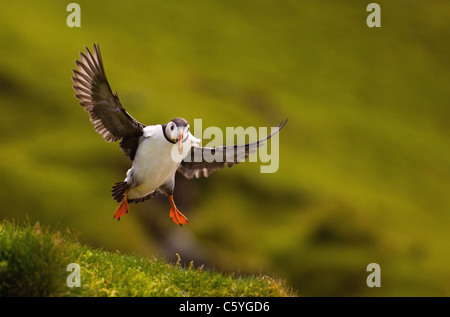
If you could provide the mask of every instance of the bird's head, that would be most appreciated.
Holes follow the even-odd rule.
[[[189,137],[189,131],[190,127],[188,122],[183,118],[177,118],[173,119],[166,125],[165,130],[166,137],[170,140],[177,144],[179,152],[181,152],[182,147],[182,143]]]

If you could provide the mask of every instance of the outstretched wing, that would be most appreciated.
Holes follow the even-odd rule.
[[[76,97],[84,108],[88,113],[96,131],[108,142],[114,142],[121,140],[120,145],[121,149],[129,158],[133,160],[134,156],[145,126],[137,121],[128,114],[120,103],[117,93],[112,91],[106,78],[104,69],[98,44],[94,44],[93,55],[86,46],[86,53],[80,52],[80,61],[76,60],[77,70],[73,70],[73,75],[72,80],[74,84],[73,87],[76,93]]]
[[[242,145],[215,147],[216,148],[206,147],[202,147],[195,145],[191,148],[190,152],[186,158],[182,162],[178,168],[178,171],[188,179],[204,177],[207,177],[215,171],[225,167],[231,167],[248,158],[248,156],[256,151],[267,140],[277,133],[286,124],[287,119],[282,122],[265,138],[253,143]]]

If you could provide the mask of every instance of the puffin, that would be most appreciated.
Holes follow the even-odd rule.
[[[134,119],[125,109],[120,102],[117,92],[112,92],[106,77],[98,43],[94,44],[92,53],[86,46],[85,53],[80,52],[80,59],[75,61],[77,69],[73,70],[73,88],[79,103],[87,112],[96,132],[100,134],[106,142],[119,142],[120,148],[133,163],[127,172],[124,181],[115,183],[111,190],[112,197],[119,203],[113,217],[119,221],[129,210],[129,203],[139,203],[147,200],[159,193],[167,196],[170,204],[169,217],[176,224],[182,226],[188,223],[188,219],[178,209],[174,201],[175,175],[178,172],[188,179],[207,177],[215,171],[227,167],[234,166],[247,158],[276,133],[286,124],[287,119],[281,122],[267,137],[252,143],[241,145],[213,147],[203,147],[198,144],[202,141],[191,134],[189,123],[183,118],[177,117],[164,124],[145,125]]]

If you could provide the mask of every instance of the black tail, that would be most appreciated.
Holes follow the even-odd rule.
[[[118,202],[120,202],[123,200],[125,193],[125,192],[128,188],[128,186],[127,182],[118,182],[114,184],[111,190],[112,197]]]

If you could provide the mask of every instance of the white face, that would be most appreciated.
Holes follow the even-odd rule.
[[[180,130],[182,134],[182,140],[184,140],[188,137],[190,128],[189,124],[185,127],[177,127],[177,125],[172,121],[171,121],[167,124],[165,132],[168,138],[169,138],[175,142],[178,141],[180,134]]]

